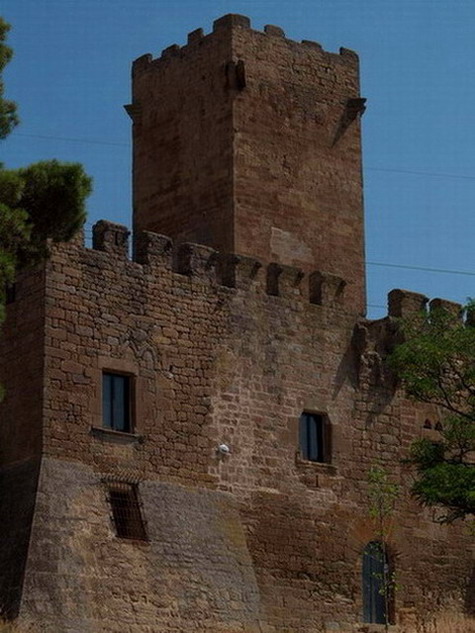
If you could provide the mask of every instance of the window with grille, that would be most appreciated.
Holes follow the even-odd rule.
[[[137,486],[125,483],[117,483],[109,487],[109,499],[111,507],[114,526],[118,537],[128,539],[147,540],[145,528],[137,493]]]
[[[118,431],[127,432],[131,432],[131,377],[126,375],[103,372],[102,397],[102,411],[103,427]]]
[[[328,423],[323,415],[305,412],[300,416],[299,427],[299,439],[300,455],[302,459],[317,462],[330,462],[329,434]]]

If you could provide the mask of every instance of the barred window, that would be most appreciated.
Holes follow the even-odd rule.
[[[117,536],[121,538],[128,539],[147,540],[145,528],[138,497],[137,485],[125,483],[115,483],[109,487],[109,499],[111,507],[113,521],[116,531]]]

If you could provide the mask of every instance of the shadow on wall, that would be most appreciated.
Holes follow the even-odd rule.
[[[2,524],[1,529],[2,537],[0,543],[0,618],[14,619],[18,616],[22,595],[22,590],[29,545],[31,528],[34,512],[40,465],[40,460],[32,459],[19,465],[4,468],[0,473],[0,515]]]

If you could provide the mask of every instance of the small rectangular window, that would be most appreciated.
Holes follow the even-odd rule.
[[[299,436],[300,452],[302,459],[317,462],[329,462],[328,435],[326,420],[322,415],[304,412],[300,417],[299,426]]]
[[[103,373],[102,398],[103,407],[102,412],[103,426],[116,431],[131,432],[130,394],[131,386],[130,376],[110,373]]]
[[[115,529],[118,537],[128,539],[147,540],[145,528],[138,499],[137,486],[125,483],[117,483],[109,488],[109,497]]]

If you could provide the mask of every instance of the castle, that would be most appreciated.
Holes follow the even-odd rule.
[[[81,239],[54,247],[48,263],[20,277],[10,298],[0,346],[0,379],[7,391],[0,408],[0,606],[7,617],[33,622],[49,633],[303,633],[377,629],[386,618],[405,630],[444,611],[473,611],[473,551],[463,525],[441,525],[411,498],[409,470],[402,461],[414,439],[431,434],[439,418],[437,408],[412,402],[387,379],[383,359],[393,336],[395,319],[420,309],[428,300],[422,295],[394,289],[389,296],[387,318],[366,321],[360,127],[364,101],[359,94],[358,56],[347,48],[333,55],[313,41],[291,42],[276,25],[253,31],[246,16],[226,15],[215,22],[212,33],[191,32],[186,46],[169,46],[157,60],[146,54],[133,64],[133,101],[126,108],[134,124],[134,242],[130,259],[127,228],[103,220],[94,226],[93,249],[85,248]],[[386,562],[370,554],[378,536],[368,512],[368,470],[381,463],[400,486]],[[399,590],[383,605],[378,578],[380,566],[396,574]]]

